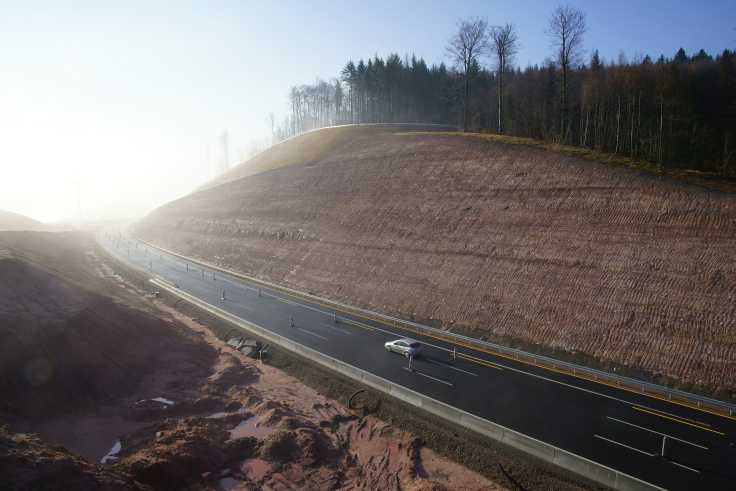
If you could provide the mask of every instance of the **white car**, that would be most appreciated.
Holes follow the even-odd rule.
[[[408,338],[402,338],[397,340],[386,342],[384,346],[387,351],[401,354],[407,357],[411,356],[416,358],[421,350],[421,345],[418,341]]]

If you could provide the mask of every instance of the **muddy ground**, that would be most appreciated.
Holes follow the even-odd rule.
[[[0,471],[3,489],[512,489],[514,484],[498,473],[498,463],[513,467],[514,479],[535,484],[534,489],[586,489],[581,485],[522,458],[515,462],[506,455],[488,458],[485,474],[502,476],[495,481],[438,455],[412,434],[402,429],[402,421],[386,422],[362,410],[355,411],[305,385],[283,371],[230,348],[205,325],[179,312],[120,277],[96,248],[89,234],[0,233]],[[282,355],[281,364],[300,362]]]
[[[134,229],[141,237],[172,250],[279,283],[352,304],[572,360],[719,395],[733,398],[736,380],[736,196],[625,169],[611,167],[523,145],[509,145],[454,136],[353,132],[309,161],[269,170],[184,197],[155,211]]]

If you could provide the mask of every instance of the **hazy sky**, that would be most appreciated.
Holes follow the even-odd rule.
[[[522,47],[516,62],[521,65],[540,63],[551,53],[545,32],[548,16],[558,2],[534,1],[403,2],[399,1],[275,1],[231,2],[46,2],[21,1],[3,4],[0,19],[0,208],[47,221],[77,219],[80,208],[83,219],[139,215],[158,205],[185,194],[207,179],[207,147],[213,161],[218,157],[218,137],[223,130],[229,131],[232,164],[254,138],[266,138],[268,112],[283,113],[289,86],[336,75],[347,59],[395,52],[422,56],[430,63],[444,61],[444,47],[459,18],[481,16],[493,23],[513,22],[518,26]],[[672,55],[681,45],[690,53],[702,47],[712,53],[736,46],[735,1],[588,1],[571,1],[587,13],[586,49],[598,48],[605,58],[643,53]]]

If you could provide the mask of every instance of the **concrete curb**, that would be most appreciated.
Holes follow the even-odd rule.
[[[206,311],[277,345],[345,376],[451,422],[467,428],[521,451],[607,487],[622,491],[665,491],[662,488],[521,433],[484,419],[394,383],[295,342],[284,338],[256,324],[249,322],[164,283],[158,279],[149,280],[162,289]]]

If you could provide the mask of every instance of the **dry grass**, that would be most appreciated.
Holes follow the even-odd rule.
[[[398,133],[399,136],[419,135],[436,136],[454,136],[478,139],[489,142],[511,145],[520,145],[554,152],[587,161],[611,166],[624,167],[653,174],[659,176],[664,176],[688,183],[702,186],[711,189],[729,192],[736,192],[736,183],[714,173],[685,168],[669,168],[657,163],[593,149],[569,145],[564,145],[530,138],[484,133],[466,133],[457,131],[433,132],[421,132],[415,131]]]

